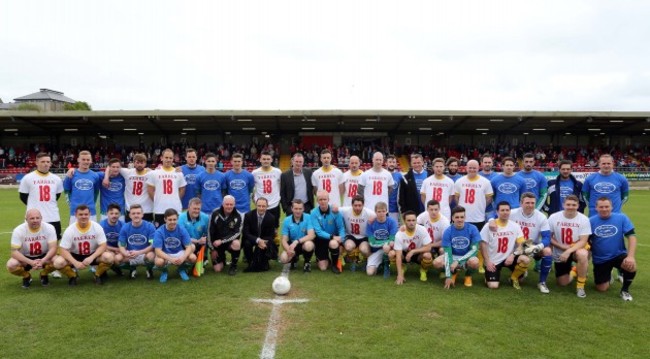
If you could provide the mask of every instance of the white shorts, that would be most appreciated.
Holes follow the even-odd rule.
[[[143,265],[147,264],[145,262],[145,254],[140,254],[133,259],[129,260],[129,264],[132,266]]]
[[[184,252],[185,251],[179,251],[179,252],[172,254],[167,253],[167,257],[168,256],[172,258],[178,258],[183,256]],[[170,264],[170,262],[168,261],[166,261],[166,265]]]
[[[380,249],[369,256],[367,260],[367,267],[378,267],[383,261],[383,257],[385,253],[382,249]]]

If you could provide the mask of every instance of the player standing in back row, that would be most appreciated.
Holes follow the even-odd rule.
[[[322,165],[318,170],[314,171],[312,178],[312,184],[314,187],[314,192],[318,194],[318,191],[323,190],[329,194],[329,205],[336,207],[341,207],[341,193],[345,191],[342,172],[336,167],[331,165],[332,156],[330,151],[324,148],[321,152],[320,158]]]
[[[182,206],[181,199],[184,196],[186,183],[184,176],[181,172],[177,172],[173,166],[174,152],[170,149],[165,149],[162,153],[162,167],[149,174],[147,179],[148,193],[154,204],[154,224],[157,228],[165,223],[164,216],[165,211],[171,208],[180,214]]]
[[[365,207],[372,211],[374,208],[376,203],[380,202],[389,203],[389,194],[395,189],[395,183],[392,175],[390,172],[383,168],[384,158],[383,154],[380,152],[374,152],[372,159],[373,164],[372,168],[364,172],[359,183],[358,193],[364,197]]]
[[[267,151],[262,151],[260,157],[261,167],[254,170],[252,173],[255,183],[255,188],[254,199],[256,203],[259,198],[265,198],[268,203],[267,211],[273,215],[275,220],[275,227],[276,233],[279,226],[280,214],[280,202],[281,198],[280,194],[281,190],[281,178],[282,174],[281,170],[271,165],[273,160],[271,154]]]

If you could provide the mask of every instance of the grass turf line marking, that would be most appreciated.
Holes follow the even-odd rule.
[[[260,359],[274,359],[278,333],[278,327],[281,319],[280,316],[280,308],[282,304],[289,303],[305,303],[309,301],[308,299],[283,299],[279,295],[274,299],[258,299],[254,298],[250,301],[261,303],[268,303],[272,304],[272,309],[267,328],[266,336],[262,350],[260,354]],[[290,270],[290,264],[286,263],[283,267],[281,274],[281,276],[288,278]]]

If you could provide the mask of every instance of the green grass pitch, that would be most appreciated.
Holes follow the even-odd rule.
[[[650,191],[633,191],[625,209],[635,223],[639,240],[637,252],[638,275],[631,289],[635,301],[625,303],[618,297],[619,283],[615,283],[609,293],[602,294],[595,291],[591,271],[588,279],[586,299],[576,298],[574,286],[562,289],[555,285],[553,272],[549,277],[550,295],[540,295],[535,285],[538,274],[532,271],[519,293],[505,284],[496,291],[486,290],[479,275],[475,274],[473,288],[464,288],[460,279],[457,288],[446,292],[436,274],[430,272],[428,283],[419,282],[417,267],[409,268],[406,283],[400,287],[394,285],[394,274],[390,280],[347,271],[337,276],[328,271],[303,274],[301,270],[290,273],[293,288],[288,297],[309,299],[309,303],[282,305],[276,358],[411,358],[438,355],[445,357],[516,358],[647,357],[647,320],[650,316],[650,245],[647,239],[650,227],[647,214]],[[52,279],[49,288],[42,288],[36,279],[29,290],[21,289],[19,278],[0,271],[0,326],[4,332],[0,337],[0,358],[124,357],[257,358],[264,342],[271,305],[251,302],[251,298],[274,298],[270,284],[282,269],[276,262],[270,272],[254,274],[240,272],[234,277],[209,271],[203,277],[183,283],[172,270],[167,284],[146,280],[142,272],[135,281],[112,277],[104,286],[94,286],[90,272],[82,272],[77,288],[69,288],[65,279]],[[10,231],[22,221],[25,209],[15,189],[2,189],[0,193],[0,258],[4,264],[10,255]],[[61,198],[62,217],[67,219],[66,203]]]

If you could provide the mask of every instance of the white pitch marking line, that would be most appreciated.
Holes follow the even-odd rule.
[[[305,303],[309,301],[308,299],[283,299],[279,295],[274,299],[258,299],[254,298],[250,300],[259,303],[269,303],[273,305],[271,314],[269,320],[264,345],[260,354],[260,359],[274,359],[278,333],[278,327],[281,319],[280,316],[280,308],[282,304],[289,303]],[[282,271],[281,276],[288,278],[290,269],[290,264],[285,264]]]

